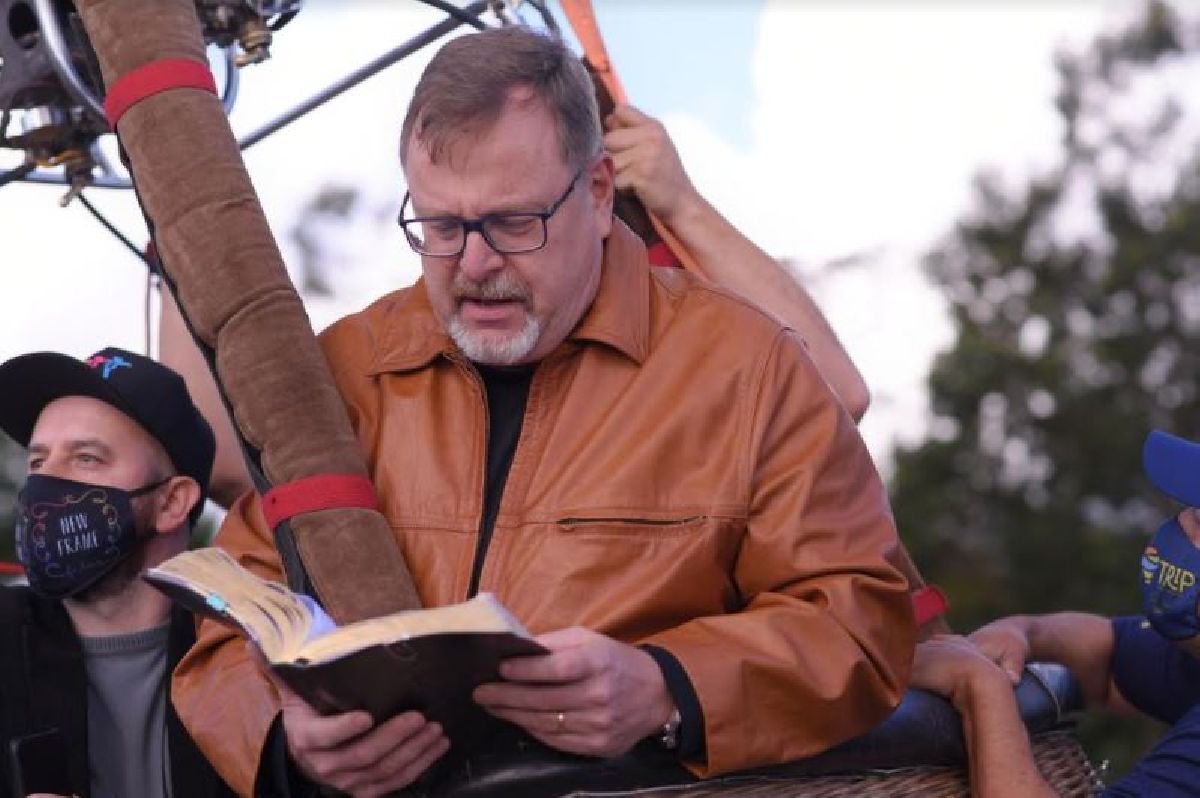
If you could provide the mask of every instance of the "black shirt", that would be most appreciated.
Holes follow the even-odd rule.
[[[476,593],[483,563],[489,545],[504,489],[520,435],[535,365],[513,366],[491,366],[475,364],[485,387],[488,416],[488,429],[483,512],[480,525],[479,536],[468,595],[473,597]]]

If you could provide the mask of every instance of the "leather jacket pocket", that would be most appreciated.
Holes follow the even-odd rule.
[[[700,530],[709,525],[710,517],[703,515],[691,515],[679,517],[657,518],[649,518],[614,516],[578,516],[563,517],[556,522],[561,531],[618,535],[644,535],[686,534]]]

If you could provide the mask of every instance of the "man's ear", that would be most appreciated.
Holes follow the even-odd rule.
[[[588,189],[593,202],[593,212],[602,237],[607,237],[611,231],[615,190],[615,168],[611,155],[606,152],[588,169],[586,176]]]
[[[179,475],[171,478],[155,495],[155,503],[154,528],[158,534],[169,534],[188,522],[188,516],[200,496],[200,489],[198,484],[192,477]]]
[[[1178,515],[1178,520],[1185,534],[1196,548],[1200,548],[1200,508],[1187,507]]]

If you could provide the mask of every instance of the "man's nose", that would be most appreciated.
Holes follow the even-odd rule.
[[[503,268],[504,258],[492,248],[478,230],[467,232],[463,251],[460,256],[460,268],[464,275],[474,282],[478,282],[489,275]]]

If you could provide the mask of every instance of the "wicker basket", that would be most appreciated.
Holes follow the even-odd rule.
[[[966,770],[955,768],[922,767],[882,772],[868,772],[807,778],[777,779],[754,777],[722,779],[720,783],[696,784],[618,792],[575,792],[571,798],[598,798],[602,796],[650,796],[700,798],[708,796],[736,796],[740,798],[775,798],[784,796],[802,798],[905,798],[918,796],[932,798],[964,798],[970,794]],[[1033,754],[1043,776],[1059,794],[1068,798],[1089,798],[1101,790],[1102,785],[1090,761],[1071,731],[1051,731],[1033,737]]]

